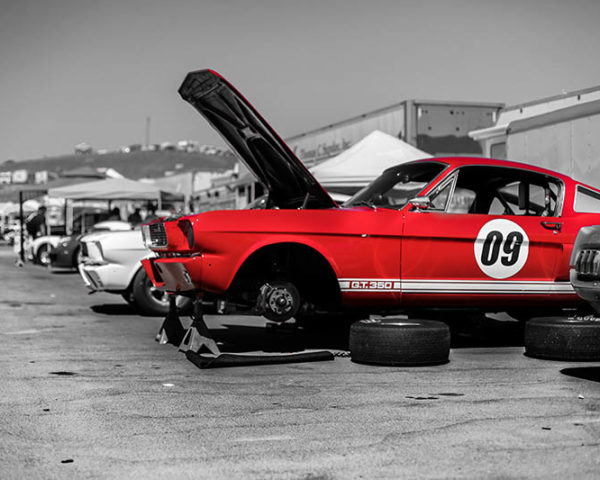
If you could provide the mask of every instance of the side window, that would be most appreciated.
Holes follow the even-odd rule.
[[[513,182],[499,189],[490,209],[490,214],[531,215],[529,216],[554,216],[556,211],[556,204],[558,191],[558,187],[554,184],[549,183],[544,186],[536,184],[519,181]],[[524,196],[525,203],[519,196]]]
[[[450,180],[445,182],[445,185],[442,185],[441,188],[431,195],[430,198],[431,203],[430,210],[438,210],[442,211],[446,209],[447,202],[454,184],[454,177]]]
[[[430,196],[431,202],[430,210],[438,210],[445,211],[448,213],[468,213],[474,201],[476,195],[474,191],[464,188],[456,187],[452,194],[452,187],[455,181],[450,181],[439,190]],[[448,198],[452,195],[450,199]]]
[[[475,200],[476,194],[473,190],[457,187],[454,192],[448,208],[448,213],[469,213],[473,204]]]
[[[574,204],[574,211],[580,213],[600,213],[600,194],[586,188],[579,186],[577,186]]]
[[[474,165],[458,168],[456,185],[451,193],[451,197],[446,203],[446,212],[451,213],[462,213],[496,215],[549,216],[558,216],[561,205],[562,192],[561,181],[552,177],[525,169],[507,167]],[[598,209],[600,213],[600,193],[598,193]]]

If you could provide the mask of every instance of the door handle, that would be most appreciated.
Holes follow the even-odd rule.
[[[541,221],[541,225],[545,228],[549,230],[552,230],[561,231],[562,225],[563,224],[559,222]]]

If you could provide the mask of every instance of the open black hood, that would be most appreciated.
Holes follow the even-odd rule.
[[[208,69],[188,73],[179,91],[182,98],[195,107],[219,133],[269,191],[269,200],[272,205],[281,208],[329,208],[337,206],[328,194],[286,144],[243,96],[228,82],[216,72]]]

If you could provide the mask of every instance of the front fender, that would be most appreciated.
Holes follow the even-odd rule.
[[[214,268],[218,262],[218,256],[208,254],[205,259],[205,271],[203,281],[210,291],[225,291],[229,289],[236,275],[247,260],[255,253],[261,249],[267,247],[286,243],[290,243],[309,247],[318,253],[328,262],[336,276],[339,276],[339,266],[329,251],[321,244],[304,235],[282,234],[281,235],[271,236],[267,239],[263,238],[252,243],[246,247],[231,266],[228,272],[221,274]]]

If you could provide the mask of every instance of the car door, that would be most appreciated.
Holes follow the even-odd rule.
[[[430,208],[406,208],[401,262],[402,302],[429,304],[434,306],[436,302],[451,303],[496,303],[502,297],[527,295],[529,300],[540,300],[554,294],[573,293],[569,283],[555,281],[559,261],[562,257],[561,219],[557,216],[560,204],[559,191],[553,192],[552,211],[542,211],[540,204],[522,205],[525,209],[519,209],[519,194],[539,197],[540,191],[532,188],[529,182],[538,180],[527,173],[522,181],[516,172],[504,172],[497,167],[463,167],[455,172],[431,194]],[[513,188],[524,191],[514,193]],[[528,184],[529,189],[519,187]]]

